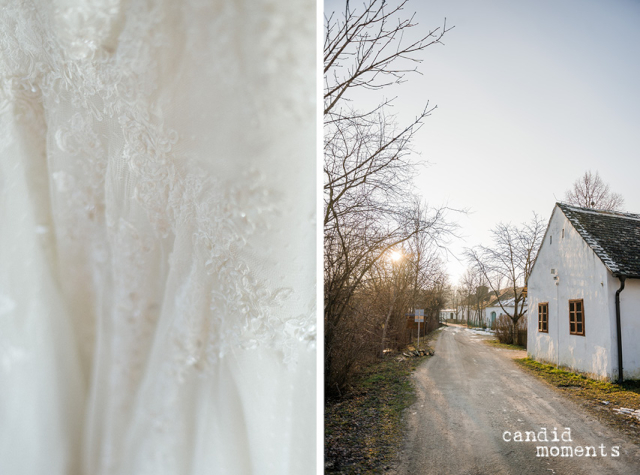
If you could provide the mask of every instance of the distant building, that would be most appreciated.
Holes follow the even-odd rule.
[[[440,310],[440,315],[439,319],[441,323],[447,320],[455,320],[456,318],[457,313],[457,309],[442,309],[444,310]]]
[[[528,353],[530,357],[569,368],[598,378],[618,380],[621,362],[625,379],[640,379],[640,215],[579,208],[557,203],[553,211],[540,249],[528,280]],[[619,307],[615,304],[619,294]]]
[[[468,316],[468,323],[472,325],[483,326],[494,329],[496,320],[502,315],[507,315],[512,316],[515,311],[515,302],[513,288],[506,288],[495,291],[490,291],[484,299],[478,303],[473,296],[469,299],[469,305],[462,304],[458,309],[458,314],[462,319],[466,321]],[[516,288],[518,295],[523,291],[523,287]],[[527,305],[525,300],[523,308],[526,314]]]
[[[494,329],[497,319],[502,315],[506,315],[513,316],[515,309],[515,300],[513,294],[513,290],[511,288],[502,290],[499,297],[494,294],[486,304],[484,311],[484,321],[487,327]],[[527,306],[526,299],[523,305],[523,309],[526,316]],[[522,288],[517,288],[518,295],[522,292]],[[517,324],[520,325],[520,320]]]

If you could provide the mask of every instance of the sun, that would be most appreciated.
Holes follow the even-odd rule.
[[[402,259],[403,255],[400,251],[397,251],[395,250],[390,252],[390,258],[393,262],[397,262]]]

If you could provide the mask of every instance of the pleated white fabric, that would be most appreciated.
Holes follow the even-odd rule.
[[[315,472],[315,7],[311,0],[213,0],[209,1],[61,0],[4,2],[0,11],[0,474],[42,475],[162,474],[306,474]]]

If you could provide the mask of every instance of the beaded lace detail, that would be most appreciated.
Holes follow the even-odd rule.
[[[0,442],[15,436],[24,452],[0,453],[0,470],[29,474],[77,475],[140,474],[309,473],[313,468],[315,308],[314,273],[314,167],[315,101],[314,78],[315,6],[312,1],[257,0],[0,0],[0,237],[0,384],[11,390],[0,398],[0,412],[8,415],[0,431]],[[297,425],[303,419],[310,432],[302,432]],[[25,408],[14,402],[25,396]]]
[[[135,18],[135,25],[123,24],[123,5],[114,1],[87,1],[67,8],[62,1],[55,7],[5,5],[2,20],[0,68],[3,72],[0,101],[1,111],[12,107],[14,116],[28,127],[46,131],[52,182],[57,209],[62,215],[56,226],[57,239],[94,242],[89,258],[100,267],[113,264],[117,314],[126,315],[133,327],[154,326],[161,302],[145,300],[151,283],[136,280],[145,254],[166,244],[186,229],[192,236],[193,252],[192,275],[209,275],[208,283],[188,277],[178,292],[181,319],[175,322],[175,342],[184,365],[202,369],[232,348],[267,344],[283,350],[286,361],[293,364],[295,341],[314,342],[313,305],[302,315],[286,316],[279,312],[292,291],[287,288],[270,288],[269,283],[256,278],[241,255],[248,238],[267,229],[270,218],[282,204],[262,183],[263,178],[258,170],[249,170],[236,181],[221,181],[197,168],[192,157],[182,155],[175,147],[185,138],[163,122],[163,111],[154,86],[163,68],[152,59],[170,40],[164,30],[165,12],[150,2],[133,2],[128,18]],[[267,90],[276,67],[286,67],[288,51],[277,44],[289,45],[288,39],[277,36],[284,30],[276,23],[263,25],[264,39],[260,47],[278,53],[258,72],[264,77]],[[153,231],[138,228],[123,215],[121,207],[127,207],[129,195],[145,213]],[[220,2],[221,17],[239,14],[229,2]],[[235,58],[227,63],[242,67]],[[133,334],[152,331],[137,328]],[[64,164],[56,158],[65,155]],[[101,235],[107,230],[108,241]]]

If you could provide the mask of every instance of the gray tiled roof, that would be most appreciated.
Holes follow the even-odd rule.
[[[605,211],[575,207],[560,203],[556,203],[582,237],[614,275],[622,275],[633,278],[640,278],[640,215],[636,214]]]

